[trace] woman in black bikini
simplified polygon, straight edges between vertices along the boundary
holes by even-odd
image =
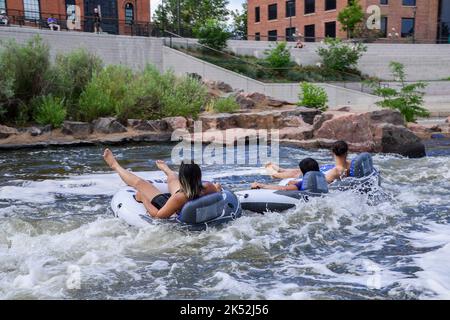
[[[142,202],[151,216],[155,218],[166,219],[179,212],[187,202],[198,198],[205,195],[221,191],[220,185],[216,184],[202,182],[202,176],[200,167],[194,163],[188,164],[182,163],[178,175],[168,167],[164,161],[158,160],[156,163],[157,167],[166,174],[169,191],[170,193],[164,194],[149,182],[140,178],[132,173],[121,167],[110,150],[106,149],[103,156],[105,161],[113,170],[117,172],[124,182],[138,191],[136,195],[136,200]]]

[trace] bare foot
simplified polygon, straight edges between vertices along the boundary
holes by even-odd
[[[118,163],[110,149],[105,149],[103,156],[103,157],[105,161],[111,169],[116,170]]]
[[[265,169],[266,168],[268,174],[271,175],[273,175],[280,172],[280,167],[277,165],[271,162],[270,162],[265,165]]]
[[[165,162],[166,161],[161,160],[157,160],[156,162],[156,166],[167,175],[168,175],[173,172],[172,171]]]

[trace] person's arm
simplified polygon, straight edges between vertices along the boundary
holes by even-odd
[[[142,202],[150,216],[154,218],[161,219],[168,219],[174,214],[181,210],[184,204],[183,204],[182,194],[176,194],[171,196],[164,206],[164,207],[159,210],[152,204],[150,200],[144,197],[140,197],[136,199]]]
[[[289,191],[298,191],[298,187],[295,185],[280,186],[278,185],[268,185],[260,183],[254,183],[251,188],[254,189],[265,189],[270,190]]]
[[[277,179],[284,179],[293,178],[297,178],[302,175],[301,171],[298,169],[284,169],[283,171],[275,173],[272,176],[272,178]]]
[[[338,172],[337,168],[334,168],[327,173],[326,178],[326,179],[328,183],[329,184],[333,183],[336,180],[340,178],[339,172]]]

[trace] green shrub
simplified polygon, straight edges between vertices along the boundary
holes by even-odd
[[[206,103],[208,96],[208,92],[205,86],[197,80],[187,76],[176,79],[174,84],[173,91],[163,97],[163,113],[165,117],[178,116],[182,116],[196,118]]]
[[[196,79],[187,76],[178,78],[170,71],[161,74],[154,66],[147,66],[143,72],[137,75],[132,83],[130,90],[130,103],[128,108],[124,108],[117,116],[123,121],[130,118],[151,119],[157,119],[165,117],[178,116],[192,117],[196,118],[206,103],[208,96],[206,87]]]
[[[3,108],[8,115],[8,120],[22,123],[32,117],[31,108],[25,107],[33,98],[42,94],[46,89],[49,84],[47,80],[50,69],[50,62],[49,47],[43,43],[40,37],[36,36],[23,45],[19,45],[13,40],[2,43],[3,47],[0,54],[0,59],[2,68],[2,72],[8,80],[2,80],[2,86],[6,83],[7,87],[0,90],[2,91],[0,99],[4,101],[6,95],[12,100],[5,106],[3,102]]]
[[[66,110],[64,100],[51,95],[47,95],[37,99],[36,103],[36,107],[34,116],[34,120],[38,123],[42,125],[46,125],[50,124],[52,127],[57,128],[61,126],[66,117]]]
[[[148,65],[141,73],[136,76],[132,84],[130,92],[135,103],[129,108],[121,110],[123,111],[117,116],[123,121],[130,118],[149,119],[156,119],[164,117],[164,100],[166,96],[172,94],[176,78],[173,72],[169,71],[165,73],[160,73],[153,65]]]
[[[347,72],[351,69],[356,69],[359,60],[363,54],[363,53],[367,51],[367,46],[361,43],[351,43],[353,44],[345,43],[339,39],[327,38],[324,42],[326,47],[319,47],[317,51],[319,56],[322,58],[324,68],[339,71],[343,71]]]
[[[59,83],[64,95],[70,103],[76,103],[84,90],[93,77],[93,75],[99,73],[103,67],[103,63],[100,58],[84,49],[79,49],[66,54],[57,56],[55,61],[54,72],[57,77],[56,81],[60,81]]]
[[[311,108],[315,108],[326,112],[327,108],[328,97],[326,92],[322,87],[317,86],[310,83],[304,82],[300,84],[301,88],[301,91],[299,95],[300,100],[298,105],[307,107]]]
[[[227,47],[227,40],[229,39],[230,35],[225,24],[215,19],[208,19],[205,23],[195,30],[195,36],[199,39],[199,43],[208,47],[221,51]]]
[[[270,68],[286,68],[290,66],[291,62],[291,55],[288,47],[286,42],[281,42],[274,47],[269,50],[266,50],[266,56],[265,60]]]
[[[424,99],[423,100],[424,92],[420,90],[426,89],[426,84],[422,82],[407,84],[405,81],[406,75],[404,69],[404,65],[398,62],[391,62],[390,66],[392,73],[397,81],[399,81],[401,86],[399,90],[392,88],[376,87],[374,93],[384,98],[383,100],[376,103],[383,108],[388,108],[398,110],[401,112],[407,122],[411,122],[415,121],[417,117],[428,117],[430,114],[428,110],[423,107]]]
[[[118,65],[114,66],[109,66],[94,76],[80,96],[78,113],[71,116],[84,121],[91,121],[100,117],[111,116],[122,114],[124,111],[135,103],[135,99],[132,93],[133,77],[132,70],[123,66]]]
[[[221,98],[212,101],[212,106],[211,106],[213,111],[219,113],[232,113],[238,111],[240,108],[239,104],[237,103],[235,98],[232,96],[225,98]]]
[[[8,74],[1,72],[0,73],[0,121],[2,122],[6,120],[7,110],[10,99],[14,96],[13,86],[13,82],[11,78]],[[0,70],[3,70],[3,68],[0,60]]]

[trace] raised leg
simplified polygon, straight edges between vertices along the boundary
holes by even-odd
[[[127,185],[132,187],[139,191],[145,198],[151,200],[162,192],[152,184],[145,180],[144,180],[130,172],[121,167],[110,150],[106,149],[103,156],[105,161],[110,167],[112,169],[118,173],[121,178]]]
[[[157,167],[166,174],[167,178],[168,187],[169,191],[172,195],[176,193],[181,187],[178,175],[172,170],[171,170],[165,162],[161,160],[157,160],[156,163]]]

